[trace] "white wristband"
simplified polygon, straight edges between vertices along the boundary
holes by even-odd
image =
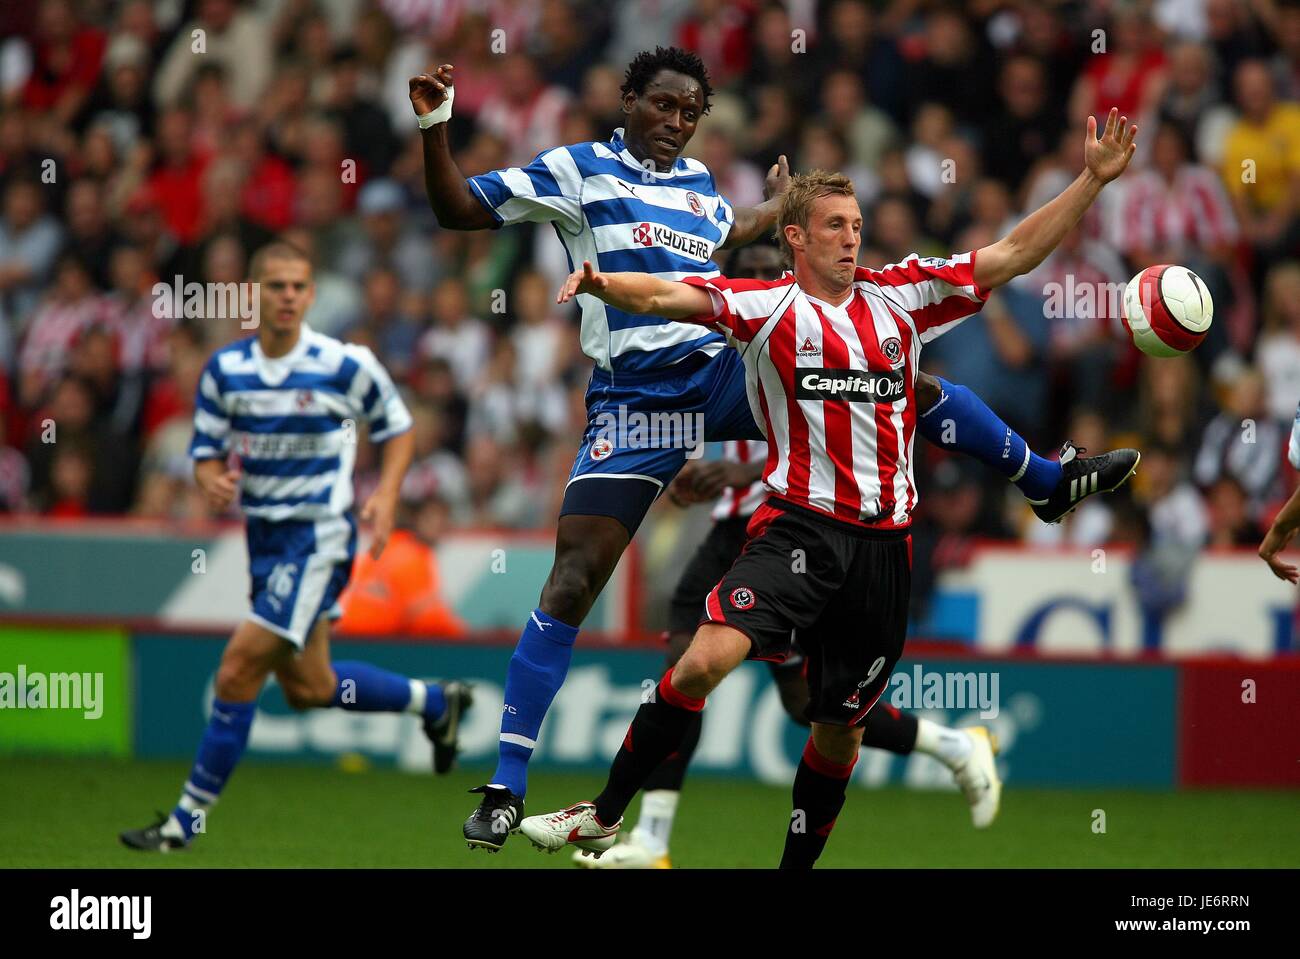
[[[428,113],[418,116],[417,121],[420,129],[427,129],[435,124],[447,122],[452,114],[452,105],[454,98],[454,87],[450,86],[446,88],[447,99],[436,109]]]

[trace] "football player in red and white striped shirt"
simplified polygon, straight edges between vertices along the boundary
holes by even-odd
[[[993,245],[946,259],[912,257],[877,271],[856,266],[863,219],[849,179],[821,172],[795,177],[782,199],[777,233],[795,268],[777,281],[690,278],[676,283],[637,273],[597,274],[588,262],[570,277],[557,300],[586,292],[628,312],[714,325],[745,359],[751,405],[766,425],[769,447],[763,480],[772,494],[751,520],[747,548],[711,594],[693,643],[640,708],[614,761],[606,787],[594,801],[522,821],[521,830],[538,848],[554,850],[568,844],[598,855],[613,845],[626,807],[656,766],[678,746],[691,719],[720,680],[747,658],[783,660],[796,630],[808,659],[812,732],[795,778],[792,816],[781,867],[810,869],[822,850],[845,799],[845,787],[860,748],[863,720],[885,688],[904,644],[910,584],[910,512],[918,499],[911,464],[915,422],[913,395],[920,347],[979,310],[990,290],[1037,267],[1074,227],[1108,182],[1123,173],[1134,152],[1135,128],[1112,110],[1101,138],[1091,117],[1085,139],[1085,169],[1070,186]],[[1136,467],[1138,451],[1125,451],[1122,476],[1105,479],[1116,486]]]
[[[721,460],[692,460],[675,478],[666,493],[678,506],[712,502],[712,527],[683,568],[671,598],[667,634],[667,668],[676,664],[694,636],[706,598],[742,552],[747,540],[746,526],[769,494],[760,477],[767,459],[767,443],[759,440],[727,440],[722,445]],[[895,708],[886,697],[864,720],[862,745],[906,756],[919,752],[943,763],[952,773],[969,806],[974,828],[988,828],[997,817],[1002,786],[995,761],[996,740],[986,727],[949,728],[927,718]],[[702,715],[697,714],[676,751],[655,769],[643,786],[640,816],[634,828],[620,830],[620,841],[599,859],[574,852],[575,865],[598,869],[671,869],[670,842],[680,795],[703,728]],[[804,711],[810,699],[804,659],[796,641],[795,653],[781,663],[769,662],[769,671],[784,711],[797,725],[810,726]],[[754,244],[732,253],[725,272],[734,277],[779,279],[784,272],[781,254],[774,245]],[[921,409],[935,404],[935,397],[926,395],[923,371],[917,380],[916,398]],[[941,393],[937,382],[931,392]]]

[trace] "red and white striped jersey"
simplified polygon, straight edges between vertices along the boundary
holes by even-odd
[[[767,497],[767,489],[760,478],[746,487],[729,488],[723,492],[714,506],[711,516],[714,521],[750,516]],[[767,442],[759,440],[728,441],[724,443],[722,459],[746,464],[767,459]]]
[[[912,469],[915,426],[914,390],[920,347],[980,309],[988,294],[974,284],[974,252],[945,259],[912,257],[879,270],[857,268],[850,297],[838,307],[806,294],[790,272],[777,281],[691,277],[682,281],[711,291],[714,311],[687,321],[716,326],[742,354],[750,403],[758,421],[765,423],[769,443],[763,481],[773,494],[849,523],[886,528],[907,527],[918,497]]]

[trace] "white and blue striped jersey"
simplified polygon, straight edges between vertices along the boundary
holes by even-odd
[[[571,269],[586,260],[605,272],[639,271],[672,281],[688,276],[714,277],[719,273],[711,258],[734,225],[734,209],[718,192],[711,172],[698,160],[679,158],[670,172],[662,173],[643,167],[626,148],[619,128],[610,141],[583,143],[546,150],[525,167],[500,170],[469,178],[472,189],[501,226],[522,222],[551,222],[568,253]],[[700,350],[712,356],[724,348],[725,339],[714,331],[657,317],[627,314],[592,296],[582,295],[581,349],[602,369],[613,372],[640,372],[667,367]]]
[[[412,418],[386,370],[367,347],[337,341],[303,325],[298,343],[283,357],[267,358],[254,337],[239,340],[214,352],[201,375],[196,400],[190,455],[196,460],[223,459],[232,451],[241,461],[240,503],[246,515],[271,521],[316,520],[344,515],[353,504],[352,474],[360,422],[368,423],[370,440],[380,442],[411,428]]]

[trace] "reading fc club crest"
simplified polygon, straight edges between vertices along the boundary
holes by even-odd
[[[313,401],[313,392],[309,389],[299,389],[296,395],[296,405],[299,412],[306,411],[311,405]]]
[[[613,444],[607,437],[598,437],[592,444],[590,452],[591,458],[595,461],[600,461],[608,457],[614,450]]]
[[[899,366],[903,361],[903,354],[901,342],[898,337],[889,337],[881,343],[881,350],[886,360],[893,366]]]
[[[703,207],[697,195],[693,192],[688,192],[686,198],[689,207],[692,213],[698,216],[703,216]]]
[[[755,594],[747,587],[738,587],[731,592],[730,597],[731,604],[738,610],[746,610],[754,606],[755,600]]]

